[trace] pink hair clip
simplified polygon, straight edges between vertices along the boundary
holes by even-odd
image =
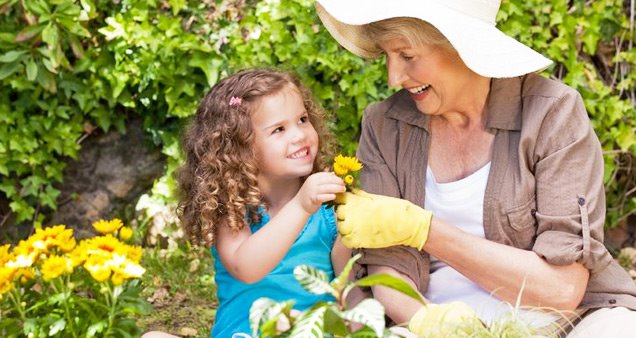
[[[229,102],[229,106],[234,107],[234,106],[238,106],[242,104],[242,98],[234,96],[232,96]]]

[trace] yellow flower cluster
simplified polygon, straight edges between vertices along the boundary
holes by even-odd
[[[105,220],[100,220],[93,223],[93,227],[100,233],[105,235],[110,234],[117,233],[120,239],[126,241],[132,237],[133,233],[132,229],[128,227],[123,226],[122,220],[115,218],[109,221]]]
[[[49,281],[58,277],[72,274],[77,266],[81,266],[98,282],[105,282],[109,280],[115,285],[120,285],[127,279],[140,277],[146,270],[139,264],[142,253],[141,247],[128,245],[109,234],[83,240],[78,245],[73,235],[73,229],[68,229],[63,224],[42,229],[37,229],[33,235],[22,241],[11,250],[10,245],[0,246],[0,297],[12,289],[15,283],[24,283],[39,276],[45,281]],[[123,226],[121,220],[115,219],[111,221],[100,221],[93,224],[97,230],[110,230],[111,233],[119,230],[119,237],[125,240],[132,236],[132,229]]]
[[[335,174],[343,179],[347,186],[352,186],[355,180],[353,174],[354,173],[362,169],[363,166],[356,157],[342,156],[344,155],[338,154],[334,159],[333,169]]]

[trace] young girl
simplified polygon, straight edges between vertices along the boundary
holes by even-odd
[[[318,296],[305,291],[293,277],[293,270],[297,265],[306,264],[327,272],[331,278],[345,266],[351,252],[342,245],[337,237],[334,211],[321,205],[335,198],[335,194],[345,191],[344,181],[332,173],[323,171],[323,162],[328,145],[327,130],[323,122],[324,114],[312,100],[309,90],[290,74],[271,70],[246,70],[226,78],[213,87],[202,101],[185,137],[186,163],[180,172],[184,226],[193,242],[212,246],[219,304],[211,337],[250,337],[249,310],[252,303],[261,296],[280,301],[294,299],[297,310],[304,310],[320,300],[331,300],[326,296]]]

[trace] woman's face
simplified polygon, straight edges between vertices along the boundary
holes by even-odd
[[[464,64],[455,52],[436,46],[426,46],[418,47],[410,45],[406,39],[396,38],[379,43],[386,56],[386,63],[388,74],[388,84],[392,87],[402,87],[408,91],[420,111],[428,115],[439,115],[451,111],[461,109],[455,105],[463,101],[461,96],[466,94],[470,89],[470,78],[474,75]]]

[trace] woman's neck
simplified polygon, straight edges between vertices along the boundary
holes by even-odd
[[[453,100],[454,104],[451,108],[436,117],[443,120],[457,130],[477,130],[485,128],[486,117],[484,113],[490,89],[491,79],[483,77],[473,73],[474,74],[469,81],[465,81],[463,86],[457,91],[462,95]]]

